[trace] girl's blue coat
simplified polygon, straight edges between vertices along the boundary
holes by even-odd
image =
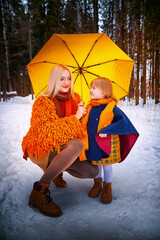
[[[139,135],[137,131],[131,122],[122,110],[115,106],[113,110],[114,116],[114,117],[110,125],[101,129],[97,134],[97,131],[98,125],[101,112],[103,111],[106,106],[107,105],[101,105],[93,107],[92,107],[89,118],[87,126],[88,137],[89,143],[89,150],[86,151],[86,156],[88,160],[98,161],[102,159],[103,158],[107,158],[110,156],[98,146],[102,145],[99,142],[107,139],[97,138],[96,135],[101,133],[109,135],[106,137],[109,138],[111,134],[118,135],[120,140],[120,145],[121,161],[123,161],[126,157],[132,148],[136,141]]]

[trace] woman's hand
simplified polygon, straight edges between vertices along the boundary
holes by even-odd
[[[107,137],[107,134],[99,134],[99,137],[104,138],[102,137]]]
[[[75,115],[77,115],[75,116],[79,119],[81,119],[84,113],[85,115],[87,112],[86,108],[84,106],[84,102],[81,101],[78,105],[78,109]]]

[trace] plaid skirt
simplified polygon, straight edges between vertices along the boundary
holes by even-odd
[[[93,161],[91,162],[95,165],[108,165],[116,163],[121,161],[120,150],[120,143],[119,136],[117,135],[111,135],[111,152],[109,157],[108,158],[104,158],[99,161]]]

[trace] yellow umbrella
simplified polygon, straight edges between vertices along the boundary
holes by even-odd
[[[132,70],[134,65],[134,61],[126,54],[104,33],[96,33],[94,34],[53,34],[51,38],[48,41],[33,59],[27,66],[27,67],[32,84],[35,95],[36,98],[40,92],[44,92],[48,84],[49,74],[53,66],[58,63],[67,65],[71,70],[73,74],[74,80],[74,91],[79,93],[82,97],[86,104],[90,98],[89,90],[91,81],[97,77],[106,77],[110,79],[112,83],[114,96],[119,99],[123,97],[128,94],[129,87]]]

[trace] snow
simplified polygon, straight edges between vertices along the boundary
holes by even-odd
[[[122,163],[113,165],[113,179],[112,183],[113,199],[112,203],[108,204],[101,204],[100,197],[93,199],[88,197],[88,193],[93,183],[93,179],[77,179],[71,176],[67,173],[63,173],[68,185],[66,189],[58,189],[52,184],[50,188],[52,199],[63,209],[63,215],[58,218],[53,218],[42,215],[37,209],[33,209],[28,206],[28,198],[34,182],[40,179],[42,175],[42,170],[35,165],[30,160],[26,161],[22,158],[21,142],[23,137],[28,130],[30,122],[32,104],[31,95],[24,98],[20,97],[15,97],[5,102],[0,102],[0,239],[9,240],[67,240],[145,240],[156,240],[160,239],[160,146],[160,130],[159,126],[160,118],[160,105],[155,105],[153,101],[148,98],[147,103],[144,107],[141,101],[139,106],[135,106],[134,100],[121,102],[119,106],[128,116],[140,134],[138,140],[126,160]]]

